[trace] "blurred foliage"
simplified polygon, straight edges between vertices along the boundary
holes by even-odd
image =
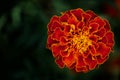
[[[1,10],[0,17],[0,43],[1,63],[1,71],[2,77],[0,77],[0,80],[120,80],[120,64],[119,62],[116,64],[118,68],[114,67],[113,65],[114,61],[112,60],[120,61],[120,26],[119,28],[120,22],[120,11],[115,1],[117,0],[64,0],[14,0],[3,0],[1,1],[0,2],[0,12]],[[89,72],[87,73],[76,73],[69,70],[65,68],[63,69],[58,68],[58,67],[55,63],[51,52],[47,49],[46,50],[47,30],[47,25],[50,19],[53,15],[60,15],[60,12],[63,12],[70,9],[74,9],[75,8],[81,8],[85,10],[92,10],[99,15],[104,18],[108,19],[111,25],[111,28],[115,35],[115,40],[116,44],[115,44],[113,52],[107,62],[102,65],[97,69]],[[118,57],[116,60],[116,56]],[[112,65],[114,69],[111,67]]]

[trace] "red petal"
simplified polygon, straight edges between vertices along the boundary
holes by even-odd
[[[98,31],[99,24],[94,22],[95,23],[90,23],[89,26],[91,29],[90,30],[90,34]]]
[[[86,13],[83,13],[82,16],[84,17],[84,21],[82,22],[85,22],[87,24],[91,17],[92,16]]]
[[[97,54],[96,49],[94,45],[90,45],[92,46],[89,46],[89,50],[91,51],[92,56],[94,56],[98,55],[98,52]]]
[[[49,34],[47,41],[47,47],[50,48],[52,44],[55,44],[59,42],[57,41],[52,39],[50,35]]]
[[[69,16],[68,22],[67,20],[68,24],[72,24],[76,25],[78,22],[77,18],[73,15],[70,17]]]
[[[105,24],[104,19],[103,21],[100,17],[96,17],[94,20],[95,22],[99,24],[99,29],[105,26]]]
[[[50,29],[52,31],[53,31],[58,27],[62,29],[63,29],[63,28],[60,23],[61,22],[58,22],[54,21]]]
[[[68,41],[65,37],[61,37],[60,39],[60,43],[61,45],[65,45],[69,42]]]
[[[60,46],[59,44],[56,44],[52,45],[52,52],[54,57],[56,57],[61,53],[59,52],[66,49],[66,46]]]
[[[68,11],[66,11],[65,14],[66,14],[70,17],[72,15],[70,10]]]
[[[83,56],[79,55],[77,60],[76,63],[76,68],[80,68],[86,66],[86,65],[83,59]]]
[[[50,21],[52,22],[53,21],[59,21],[59,17],[55,15],[55,16],[52,17]]]
[[[91,15],[91,19],[93,19],[98,16],[93,12],[94,11],[88,10],[85,12],[90,15]]]
[[[64,64],[68,67],[70,67],[75,61],[73,53],[70,53],[68,57],[64,57],[63,60]]]
[[[61,51],[60,53],[62,57],[68,57],[70,53],[67,51]]]
[[[89,30],[90,29],[86,26],[84,26],[82,31],[84,32]]]
[[[98,40],[97,36],[95,35],[90,35],[89,39],[95,42],[99,41]]]
[[[107,30],[105,31],[108,31],[110,30],[110,25],[108,21],[106,20],[103,21],[107,24],[103,27]]]
[[[99,47],[98,43],[94,42],[92,44],[94,45],[97,50]]]
[[[75,69],[77,73],[78,72],[88,72],[88,69],[85,67],[80,67],[82,68],[77,68]]]
[[[97,61],[92,59],[92,56],[90,54],[85,60],[86,64],[88,65],[90,70],[94,69],[97,65]]]
[[[60,38],[60,37],[64,36],[64,32],[59,28],[56,28],[53,34],[52,33],[52,38],[58,40],[59,42]]]
[[[106,58],[101,58],[101,56],[97,56],[96,59],[97,57],[97,63],[99,64],[103,64],[108,58],[108,56],[104,57]]]
[[[102,28],[96,33],[94,33],[100,37],[103,37],[105,35],[106,31],[104,28]]]
[[[108,46],[112,48],[114,45],[114,43],[107,43],[107,47]]]
[[[69,15],[65,13],[60,17],[60,20],[63,22],[67,22],[67,21],[69,17]]]
[[[79,22],[77,25],[77,29],[78,29],[82,30],[84,26],[84,22]]]
[[[69,33],[71,28],[70,25],[65,25],[64,30],[65,34],[68,34]]]
[[[53,23],[53,22],[57,21],[58,22],[59,21],[59,17],[57,16],[53,16],[51,19],[49,24],[48,25],[48,29],[50,30],[52,29],[50,29]]]
[[[99,41],[102,42],[106,44],[107,42],[107,41],[106,37],[103,37],[102,40]]]
[[[81,15],[84,11],[82,9],[78,8],[79,9],[72,10],[71,13],[75,15],[78,20],[81,21],[82,20],[82,16]]]
[[[108,56],[110,52],[110,48],[108,47],[103,43],[98,43],[99,45],[99,49],[98,47],[97,52],[102,56],[100,57],[104,58]]]
[[[58,57],[55,61],[56,63],[56,65],[57,63],[60,68],[64,68],[65,65],[64,64],[62,60],[62,57]]]
[[[86,49],[88,50],[83,53],[82,54],[84,58],[87,58],[89,54],[91,54],[90,50],[88,49]]]
[[[111,47],[115,46],[114,45],[114,34],[112,32],[108,32],[105,36],[107,40],[107,45]]]
[[[69,69],[73,69],[74,71],[76,63],[75,61],[69,68]]]
[[[60,50],[61,50],[59,45],[55,44],[57,45],[53,45],[52,48],[52,52],[54,57],[56,57],[60,54]]]

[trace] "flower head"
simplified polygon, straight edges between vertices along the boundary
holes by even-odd
[[[62,68],[65,66],[71,69],[73,69],[77,72],[87,72],[94,69],[101,64],[102,64],[107,60],[112,49],[114,45],[114,35],[112,31],[111,30],[109,22],[107,20],[103,19],[98,16],[93,12],[89,10],[87,11],[83,11],[82,9],[78,8],[79,9],[70,10],[63,13],[62,14],[61,16],[53,16],[50,21],[48,25],[48,35],[47,44],[47,48],[52,51],[52,53],[55,59],[56,65],[57,63],[59,67]]]

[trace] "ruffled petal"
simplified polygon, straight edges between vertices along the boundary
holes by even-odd
[[[60,21],[63,22],[67,22],[67,21],[69,17],[69,15],[68,14],[64,14],[60,17]]]
[[[60,39],[60,44],[63,45],[67,45],[68,43],[68,39],[65,37],[63,35]]]
[[[49,24],[48,25],[48,30],[52,31],[51,30],[51,28],[54,22],[59,22],[59,17],[57,16],[53,16],[51,19]]]
[[[106,30],[106,32],[110,30],[110,25],[108,21],[106,20],[103,21],[106,23],[104,27]]]
[[[52,52],[54,57],[56,57],[60,54],[60,50],[62,49],[59,48],[60,46],[56,44],[57,45],[53,45],[52,48]]]
[[[70,25],[66,25],[64,28],[64,32],[66,35],[69,34],[71,27]]]
[[[62,57],[58,57],[55,61],[56,63],[56,65],[57,63],[60,68],[64,68],[65,65],[64,64],[62,60]]]
[[[47,46],[49,49],[52,45],[53,44],[57,44],[59,42],[57,41],[52,39],[51,36],[48,36],[47,42]]]
[[[84,17],[82,21],[86,23],[87,24],[91,17],[92,16],[86,13],[83,13],[82,16]]]
[[[92,56],[90,54],[86,59],[85,57],[85,61],[87,65],[88,65],[90,70],[94,69],[97,65],[97,60],[92,58]]]
[[[106,37],[104,37],[98,42],[101,42],[105,44],[107,44],[107,40]]]
[[[84,26],[84,22],[79,22],[77,25],[77,29],[82,30]]]
[[[98,42],[93,42],[92,45],[93,43],[93,47],[94,45],[97,50],[99,48],[99,46]]]
[[[98,31],[99,24],[94,22],[89,24],[90,30],[89,32],[91,33],[89,34],[94,33]]]
[[[111,32],[106,33],[106,36],[105,36],[107,40],[107,46],[112,47],[114,46],[114,34]]]
[[[63,50],[67,49],[66,48],[66,46],[61,46],[58,44],[53,44],[52,47],[52,52],[54,57],[58,57],[56,56],[60,55],[60,51]]]
[[[106,32],[107,31],[103,28],[102,28],[95,33],[95,34],[101,38],[101,37],[105,37],[104,36]]]
[[[90,15],[91,15],[91,20],[95,18],[96,17],[98,16],[92,11],[91,10],[87,10],[86,13]]]
[[[69,16],[68,23],[68,24],[72,24],[76,25],[78,22],[77,18],[73,15],[70,17]]]
[[[50,28],[51,31],[53,31],[57,28],[60,27],[58,28],[63,29],[62,24],[61,26],[60,22],[54,21]]]
[[[104,58],[109,55],[111,49],[105,45],[106,44],[99,42],[101,43],[97,43],[99,44],[99,49],[98,47],[97,52],[102,56],[100,57]]]
[[[77,67],[75,68],[76,70],[76,72],[88,72],[88,68],[86,66],[84,67],[79,67],[81,68]]]
[[[94,45],[90,45],[92,46],[89,46],[89,50],[91,51],[92,56],[96,56],[99,55],[96,50],[95,46]]]
[[[94,22],[99,24],[99,29],[104,27],[105,25],[104,19],[103,21],[100,17],[96,17],[93,21],[90,22]]]
[[[81,21],[82,19],[82,13],[85,12],[81,9],[79,8],[75,10],[72,10],[71,13],[75,15],[78,20]]]
[[[90,35],[89,39],[95,42],[99,41],[98,40],[98,37],[95,35]]]
[[[72,52],[71,52],[68,57],[63,57],[63,61],[66,66],[69,67],[75,62],[74,56]]]
[[[52,38],[58,41],[60,41],[60,37],[64,36],[64,33],[60,28],[56,28],[52,35]]]
[[[83,54],[82,52],[82,56],[85,58],[86,58],[90,55],[88,54],[91,54],[90,50],[88,48]]]
[[[85,58],[81,55],[79,55],[77,60],[76,63],[76,68],[81,68],[86,66],[86,65],[83,59]]]
[[[71,54],[67,51],[61,51],[60,54],[62,57],[67,57]]]
[[[103,58],[100,56],[96,56],[97,60],[98,65],[99,64],[103,64],[108,58],[108,56],[107,56],[104,58]]]

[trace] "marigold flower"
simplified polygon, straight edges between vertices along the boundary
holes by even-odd
[[[47,44],[47,48],[52,51],[52,53],[55,59],[56,65],[57,63],[60,68],[68,67],[69,69],[73,69],[77,72],[87,72],[94,69],[98,66],[102,64],[108,59],[110,52],[111,52],[114,45],[114,35],[112,31],[111,30],[109,22],[107,20],[103,19],[98,16],[93,12],[89,10],[85,11],[81,10],[83,9],[77,8],[79,9],[75,9],[64,12],[61,16],[56,16],[56,15],[52,17],[48,25],[48,35]]]

